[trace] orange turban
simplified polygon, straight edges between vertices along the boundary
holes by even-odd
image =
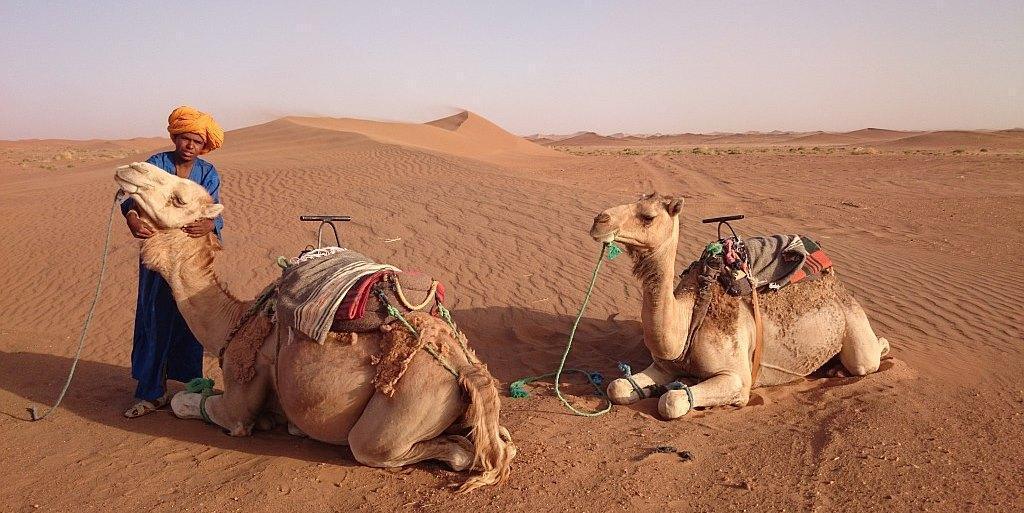
[[[200,154],[205,154],[218,148],[223,144],[224,132],[211,115],[207,114],[189,106],[182,106],[175,109],[168,118],[168,131],[172,136],[184,133],[196,133],[204,136],[206,142]]]

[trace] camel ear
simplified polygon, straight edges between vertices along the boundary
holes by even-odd
[[[682,198],[667,198],[664,202],[666,210],[670,216],[674,216],[678,215],[682,208],[684,201]]]
[[[224,208],[222,204],[214,204],[205,206],[200,217],[204,218],[213,219],[220,215]]]

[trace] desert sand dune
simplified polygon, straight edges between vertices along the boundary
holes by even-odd
[[[0,141],[0,169],[10,168],[31,170],[38,169],[53,170],[57,168],[71,168],[85,164],[120,158],[164,147],[170,148],[170,142],[165,138],[137,138],[122,140],[86,140],[42,139],[11,141]]]
[[[1004,150],[1009,149],[1016,150],[1024,148],[1024,137],[1017,136],[1009,132],[955,131],[937,131],[899,139],[880,145],[881,147],[906,148],[945,149],[951,148],[960,149],[968,148],[976,150],[982,148]]]
[[[621,148],[625,147],[646,148],[691,148],[697,146],[707,146],[711,148],[739,148],[744,149],[822,146],[827,147],[868,148],[892,151],[910,150],[973,151],[1024,151],[1024,132],[1020,129],[992,130],[902,131],[873,128],[867,128],[848,132],[820,132],[801,133],[779,132],[762,133],[756,132],[728,134],[679,134],[618,138],[590,132],[565,137],[553,136],[531,139],[537,144],[558,148]]]
[[[392,472],[358,466],[346,449],[288,436],[282,429],[233,439],[200,422],[178,420],[165,411],[132,421],[120,416],[135,386],[128,372],[139,248],[117,216],[102,295],[75,382],[60,412],[42,423],[27,423],[26,405],[52,403],[64,380],[95,285],[116,165],[149,156],[141,153],[55,170],[0,166],[0,227],[5,271],[0,280],[0,454],[8,471],[0,495],[0,511],[156,511],[407,510],[608,511],[654,505],[681,511],[757,510],[1012,511],[1024,508],[1019,477],[1024,471],[1024,332],[1024,278],[1014,271],[1024,263],[1024,154],[737,155],[567,155],[513,136],[480,116],[466,113],[424,124],[291,117],[228,132],[224,148],[208,155],[222,173],[226,248],[215,265],[233,294],[250,298],[279,273],[274,258],[293,254],[315,239],[315,226],[297,221],[302,213],[338,213],[354,217],[340,228],[343,243],[381,261],[429,273],[448,284],[454,316],[504,388],[518,377],[552,371],[557,363],[600,248],[586,235],[594,214],[653,190],[685,196],[678,263],[687,264],[715,234],[702,217],[742,212],[741,234],[805,232],[820,241],[892,350],[879,373],[851,379],[814,377],[781,387],[755,390],[750,406],[692,412],[678,421],[660,421],[652,399],[593,420],[569,415],[552,395],[550,380],[534,386],[531,399],[502,398],[504,419],[521,451],[505,487],[458,497],[440,488],[454,479],[442,466],[426,464]],[[646,366],[639,322],[640,291],[624,258],[605,263],[569,365],[617,377],[616,363]],[[913,144],[960,144],[967,133],[910,135]],[[574,401],[595,408],[600,402],[575,378],[566,378]],[[692,452],[692,462],[652,450],[663,444]],[[904,134],[849,133],[849,137],[886,139]],[[16,142],[0,146],[20,152],[36,143]],[[207,358],[206,371],[219,379],[215,358]],[[982,142],[1005,139],[1016,135],[989,133]]]

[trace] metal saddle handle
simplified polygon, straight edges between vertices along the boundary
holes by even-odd
[[[735,215],[730,215],[703,219],[701,223],[718,223],[718,239],[722,240],[722,234],[721,229],[723,224],[724,225],[729,228],[736,240],[739,241],[740,239],[738,235],[729,222],[732,221],[744,219],[744,214],[737,214]]]
[[[330,226],[334,234],[336,241],[336,246],[341,247],[340,240],[337,228],[334,224],[334,221],[345,222],[351,221],[351,216],[345,215],[300,215],[300,221],[309,222],[320,222],[317,231],[317,249],[322,248],[322,231],[325,225]]]

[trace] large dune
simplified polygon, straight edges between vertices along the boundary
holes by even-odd
[[[275,125],[289,123],[300,126],[360,135],[381,143],[398,145],[463,157],[486,160],[498,160],[505,158],[556,156],[557,153],[507,132],[489,121],[468,111],[423,124],[372,121],[346,118],[327,118],[289,117],[271,123]]]
[[[228,132],[225,147],[207,156],[222,171],[226,247],[215,267],[232,294],[250,298],[279,273],[274,258],[294,254],[315,240],[315,226],[297,221],[301,213],[351,214],[341,230],[342,243],[384,262],[428,272],[447,284],[456,320],[502,385],[503,417],[521,451],[507,485],[459,497],[440,488],[460,477],[433,463],[390,472],[358,466],[347,449],[289,436],[282,429],[234,439],[198,421],[181,421],[164,411],[132,421],[120,416],[134,391],[129,368],[139,246],[115,215],[106,279],[73,385],[61,409],[45,422],[27,423],[26,405],[52,403],[63,384],[96,285],[116,165],[146,158],[152,149],[69,168],[42,169],[0,162],[0,206],[3,273],[0,279],[0,477],[0,511],[607,511],[661,509],[668,511],[1021,511],[1024,505],[1020,476],[1024,473],[1024,332],[1024,279],[1014,271],[1024,264],[1024,154],[732,155],[669,154],[569,156],[515,137],[474,113],[463,113],[426,124],[292,117]],[[755,390],[748,407],[698,410],[674,422],[659,420],[653,399],[594,420],[570,415],[553,396],[549,379],[538,382],[528,400],[505,397],[509,381],[555,370],[600,248],[586,233],[596,213],[653,190],[685,196],[678,264],[686,265],[715,234],[699,218],[732,213],[748,215],[736,225],[742,234],[800,232],[818,238],[892,350],[878,373],[860,378],[810,378],[776,388]],[[642,369],[650,360],[641,343],[639,287],[625,258],[605,263],[568,364],[615,378],[619,361]],[[569,399],[589,407],[600,405],[586,387],[567,377]],[[663,445],[691,452],[692,462],[656,450]],[[216,359],[210,357],[205,369],[219,381]],[[35,143],[2,144],[19,152]],[[849,134],[863,139],[903,134]]]

